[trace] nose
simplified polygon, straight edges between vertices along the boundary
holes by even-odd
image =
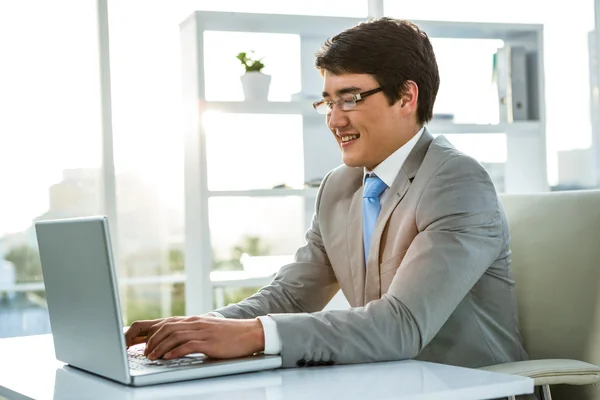
[[[327,123],[330,130],[334,131],[338,129],[346,127],[350,123],[345,112],[340,110],[337,105],[334,105],[331,111],[327,117]]]

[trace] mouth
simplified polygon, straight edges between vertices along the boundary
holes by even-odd
[[[357,140],[360,136],[360,134],[356,134],[352,135],[347,135],[340,137],[342,145],[345,145]]]

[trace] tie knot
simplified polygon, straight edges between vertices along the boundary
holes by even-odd
[[[379,198],[388,186],[378,177],[374,175],[366,177],[365,183],[365,187],[363,193],[363,198]]]

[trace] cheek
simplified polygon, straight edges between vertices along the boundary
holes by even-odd
[[[395,130],[399,127],[398,122],[395,117],[389,110],[385,109],[380,112],[369,114],[364,120],[363,125],[367,130],[369,132],[369,136],[373,137],[386,136],[386,133]]]
[[[351,123],[354,128],[362,135],[364,135],[366,139],[370,139],[377,135],[378,131],[379,131],[378,126],[380,126],[382,121],[381,122],[382,115],[374,114],[369,114],[367,115],[357,115],[355,119],[351,119]]]

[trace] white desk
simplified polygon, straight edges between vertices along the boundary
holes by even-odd
[[[375,400],[379,399],[450,400],[477,400],[503,397],[533,392],[533,379],[430,363],[411,361],[390,362],[354,365],[284,369],[138,388],[128,387],[75,369],[55,360],[51,334],[0,340],[0,395],[12,399],[104,399],[118,400],[133,399],[200,399],[223,400],[241,399],[254,400],[301,400],[312,399]]]

